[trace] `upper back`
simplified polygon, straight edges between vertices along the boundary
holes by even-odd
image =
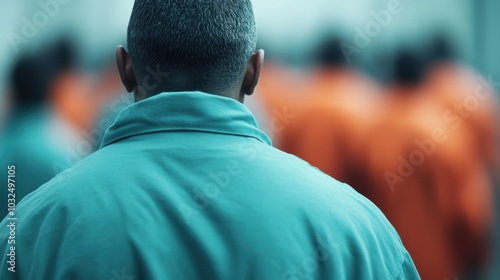
[[[417,278],[413,265],[396,232],[376,207],[349,187],[334,180],[295,157],[281,152],[257,138],[205,131],[171,131],[135,135],[117,141],[103,148],[45,185],[21,203],[18,214],[23,221],[19,231],[20,269],[53,279],[62,279],[76,275],[83,278],[108,276],[111,271],[125,268],[128,274],[143,279],[254,279],[280,278],[285,279],[395,279],[400,275]],[[32,257],[39,254],[58,260],[58,266]],[[35,255],[26,253],[35,247]],[[94,270],[86,269],[90,265]]]

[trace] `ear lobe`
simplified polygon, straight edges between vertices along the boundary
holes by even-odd
[[[117,47],[116,56],[118,69],[120,76],[122,82],[128,92],[133,92],[137,87],[137,80],[134,72],[132,60],[129,54],[122,45]]]
[[[242,87],[242,92],[247,95],[252,95],[259,81],[262,68],[264,61],[264,50],[259,50],[253,54],[249,61],[247,65],[247,70],[244,79]]]

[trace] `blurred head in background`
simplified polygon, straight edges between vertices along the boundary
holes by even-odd
[[[343,52],[341,45],[342,45],[342,38],[335,36],[329,36],[324,41],[319,44],[317,49],[313,55],[313,60],[316,66],[320,68],[329,69],[333,69],[345,67],[349,66],[347,59]]]
[[[33,107],[46,106],[49,101],[54,82],[60,74],[68,70],[74,64],[74,55],[68,41],[62,40],[61,41],[42,50],[36,53],[26,54],[20,58],[13,68],[11,76],[11,101],[16,111],[28,110]]]
[[[416,52],[408,48],[403,48],[397,52],[394,58],[394,66],[393,83],[396,85],[406,87],[412,87],[417,86],[421,84],[425,75],[425,66],[422,58],[418,56]]]
[[[14,110],[14,116],[20,113],[26,114],[38,109],[48,110],[56,114],[76,131],[83,129],[91,129],[97,114],[97,103],[92,96],[92,90],[89,78],[81,71],[77,70],[76,62],[77,56],[76,50],[69,39],[63,38],[35,52],[28,53],[21,57],[14,67],[11,76],[11,97]]]

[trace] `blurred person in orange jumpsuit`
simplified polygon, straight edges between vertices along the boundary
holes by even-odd
[[[100,146],[102,137],[105,131],[112,123],[118,112],[126,106],[131,104],[130,95],[125,95],[118,99],[123,92],[118,72],[110,55],[109,59],[100,59],[104,62],[89,69],[81,67],[75,63],[60,73],[53,79],[49,96],[57,118],[57,124],[55,134],[64,141],[64,146],[66,153],[66,163],[72,165],[95,151]]]
[[[263,67],[262,71],[263,75],[256,89],[258,94],[252,96],[247,100],[246,104],[256,116],[259,126],[272,140],[274,145],[279,147],[282,139],[285,128],[293,122],[301,106],[308,97],[304,94],[306,82],[301,73],[285,63],[273,59],[268,54],[266,57],[266,63]]]
[[[106,64],[95,69],[85,70],[75,67],[71,68],[64,72],[54,79],[50,97],[60,119],[64,121],[64,130],[58,132],[62,135],[66,135],[70,141],[70,162],[75,163],[96,150],[99,146],[105,131],[112,123],[118,112],[126,106],[131,104],[130,95],[118,98],[123,92],[121,88],[119,76],[115,66],[111,67]]]
[[[462,122],[472,129],[483,160],[487,163],[488,167],[496,171],[500,170],[498,147],[499,134],[498,125],[498,99],[493,87],[486,80],[473,70],[457,62],[455,58],[455,53],[452,44],[443,34],[435,37],[430,43],[428,49],[429,54],[428,71],[426,79],[426,87],[440,103],[448,109],[448,118],[454,118],[457,125],[462,125]]]
[[[370,185],[363,183],[363,177],[358,176],[360,170],[365,169],[364,148],[367,144],[366,133],[373,124],[373,116],[377,114],[378,106],[378,87],[374,82],[347,65],[346,59],[340,46],[342,40],[331,38],[322,43],[316,54],[317,67],[311,72],[306,93],[309,97],[307,101],[301,104],[302,108],[293,123],[286,127],[278,147],[303,159],[331,176],[356,188]]]
[[[381,114],[369,137],[370,149],[366,155],[369,169],[367,176],[372,190],[363,193],[382,210],[400,234],[404,243],[414,260],[422,279],[460,279],[464,273],[483,265],[488,257],[493,225],[493,212],[492,189],[485,167],[481,162],[475,140],[469,126],[455,127],[453,122],[443,116],[444,108],[436,100],[421,84],[425,68],[421,60],[411,53],[406,51],[399,53],[396,61],[394,85],[388,90]]]

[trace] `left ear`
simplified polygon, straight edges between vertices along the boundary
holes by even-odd
[[[264,50],[259,50],[251,56],[247,65],[247,69],[245,75],[242,86],[241,91],[243,93],[246,95],[252,95],[259,81],[262,68],[264,61]]]

